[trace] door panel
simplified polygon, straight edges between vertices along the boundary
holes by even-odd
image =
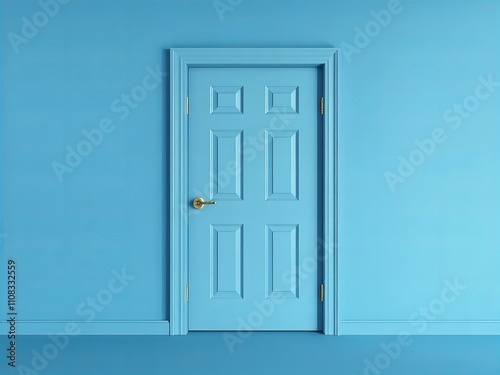
[[[298,289],[299,283],[298,276],[298,261],[299,257],[298,250],[298,225],[278,225],[266,225],[266,262],[265,266],[266,280],[266,298],[277,293],[282,293],[284,297],[293,298],[299,298]]]
[[[210,175],[219,177],[211,182],[210,199],[227,200],[242,199],[242,184],[243,173],[230,173],[226,172],[227,166],[234,162],[234,170],[239,172],[242,168],[242,158],[243,154],[242,131],[236,130],[217,130],[211,131],[210,158]]]
[[[243,265],[242,252],[243,246],[242,239],[242,225],[236,224],[222,224],[218,225],[211,225],[211,252],[210,256],[211,262],[211,289],[210,298],[243,298],[242,288],[243,284]]]
[[[191,201],[198,196],[218,203],[198,210],[191,206],[189,220],[189,330],[321,330],[319,296],[317,250],[321,197],[318,191],[320,184],[318,113],[319,91],[318,68],[189,68],[189,193]]]
[[[298,132],[293,130],[285,131],[266,131],[265,154],[266,182],[266,200],[298,200]]]

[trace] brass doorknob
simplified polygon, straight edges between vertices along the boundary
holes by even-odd
[[[195,209],[202,209],[205,205],[209,204],[214,205],[218,203],[214,201],[203,201],[205,200],[201,197],[195,197],[193,201],[193,205]]]

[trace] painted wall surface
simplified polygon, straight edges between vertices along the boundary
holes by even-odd
[[[339,78],[339,303],[341,320],[405,320],[439,297],[447,282],[457,279],[467,287],[459,297],[431,316],[435,319],[497,321],[500,317],[500,168],[500,27],[500,3],[496,1],[244,1],[9,1],[1,1],[1,144],[0,301],[6,301],[6,259],[15,258],[18,268],[17,305],[23,320],[118,320],[160,320],[168,318],[167,227],[167,161],[168,87],[166,49],[175,47],[341,47]],[[51,354],[49,337],[23,337],[18,340],[18,361],[36,373],[57,374],[77,373],[268,374],[500,374],[500,339],[496,337],[414,337],[402,344],[396,336],[327,337],[311,333],[256,333],[229,347],[220,333],[191,333],[184,337],[73,337]],[[125,268],[131,281],[104,306],[88,302]],[[14,374],[3,358],[0,366]],[[45,350],[46,361],[35,359]]]

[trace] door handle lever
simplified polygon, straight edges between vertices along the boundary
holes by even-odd
[[[201,209],[206,205],[211,204],[209,205],[214,205],[218,203],[214,201],[203,201],[205,200],[201,197],[195,197],[193,201],[193,205],[195,209]]]

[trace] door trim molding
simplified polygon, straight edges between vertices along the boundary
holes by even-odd
[[[338,49],[334,48],[176,48],[170,50],[170,224],[169,232],[170,236],[170,335],[188,334],[188,304],[186,300],[186,285],[188,281],[188,227],[190,214],[188,196],[188,118],[185,99],[188,95],[188,73],[190,67],[273,67],[318,67],[323,69],[324,110],[323,123],[323,226],[323,239],[319,241],[323,246],[323,279],[324,287],[323,318],[323,333],[327,335],[337,334],[337,192],[337,129],[338,107]]]

